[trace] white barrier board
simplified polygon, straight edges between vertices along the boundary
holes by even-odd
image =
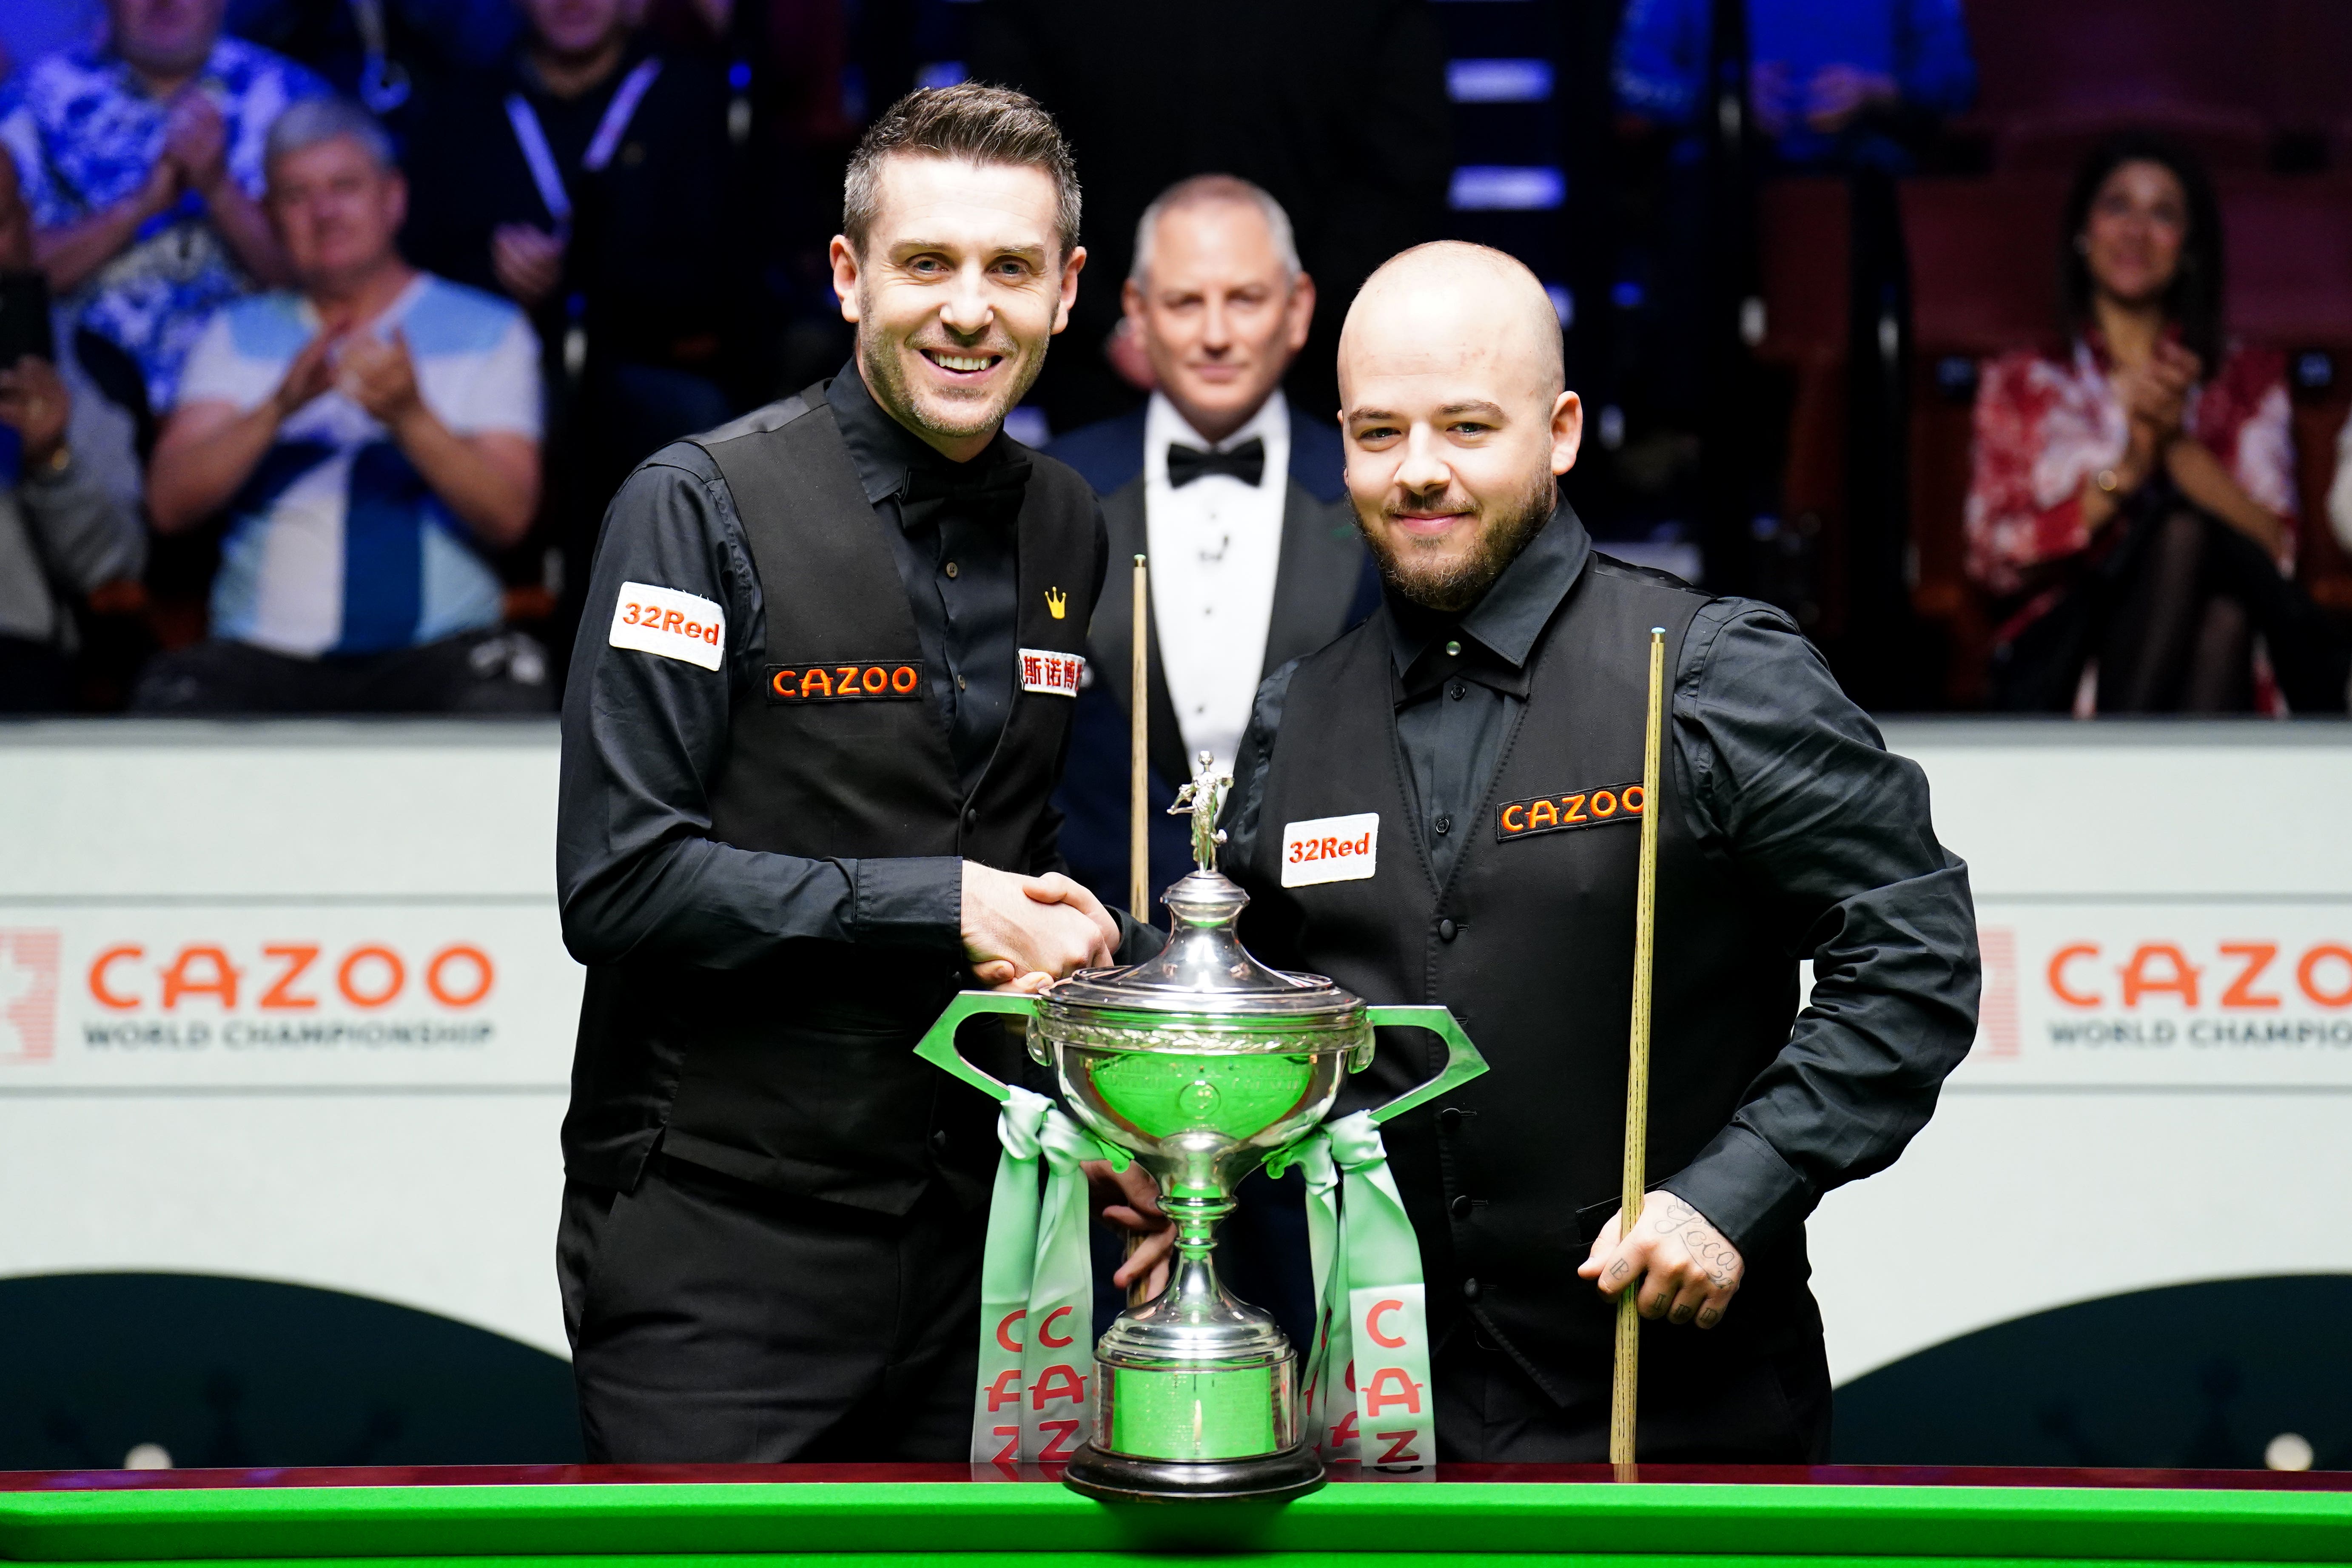
[[[1987,970],[1976,1048],[1948,1085],[1936,1117],[1893,1169],[1829,1195],[1808,1228],[1833,1376],[1840,1383],[1959,1334],[2047,1309],[2126,1291],[2226,1278],[2352,1271],[2352,1142],[2341,1131],[2352,1089],[2352,725],[2336,722],[2031,724],[1975,721],[1889,722],[1889,746],[1919,761],[1929,775],[1938,837],[1969,865]]]
[[[562,947],[552,886],[556,738],[551,721],[509,723],[55,723],[0,729],[0,1276],[98,1270],[189,1271],[264,1279],[353,1292],[437,1312],[564,1354],[552,1249],[562,1178],[558,1144],[583,974]]]
[[[555,737],[552,723],[34,724],[0,731],[0,1276],[101,1269],[186,1270],[277,1279],[354,1292],[428,1310],[563,1353],[551,1253],[561,1180],[558,1149],[581,975],[561,947],[552,889]],[[2049,1307],[2152,1286],[2268,1273],[2352,1271],[2352,726],[2020,725],[1956,721],[1889,724],[1889,742],[1927,767],[1940,837],[1970,864],[1989,963],[1984,1029],[1928,1128],[1893,1170],[1830,1196],[1810,1227],[1834,1374],[1841,1382],[1956,1335]]]

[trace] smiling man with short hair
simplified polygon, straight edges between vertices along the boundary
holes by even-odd
[[[1382,1131],[1428,1275],[1439,1460],[1591,1462],[1607,1455],[1615,1295],[1632,1289],[1643,1319],[1639,1457],[1650,1460],[1819,1462],[1826,1458],[1830,1393],[1819,1314],[1808,1290],[1802,1221],[1827,1190],[1887,1165],[1924,1122],[1973,1036],[1979,963],[1966,869],[1935,840],[1919,768],[1892,754],[1792,624],[1768,605],[1719,597],[1598,553],[1557,485],[1578,458],[1582,408],[1564,384],[1557,321],[1534,275],[1502,252],[1449,241],[1406,251],[1372,275],[1347,317],[1339,364],[1350,500],[1387,584],[1382,611],[1261,688],[1228,808],[1226,864],[1253,898],[1243,934],[1268,963],[1326,974],[1375,1004],[1449,1003],[1491,1063],[1488,1075]],[[1616,1234],[1641,820],[1649,813],[1660,830],[1649,1199],[1630,1238]],[[1641,799],[1651,631],[1664,628],[1672,696],[1658,800]],[[1368,850],[1339,877],[1294,874],[1284,846],[1374,816]],[[1350,1085],[1342,1110],[1381,1102],[1429,1076],[1421,1047],[1394,1041]],[[1798,961],[1812,963],[1811,1001],[1799,1011]]]
[[[589,1455],[619,1462],[956,1459],[968,1450],[980,1256],[997,1147],[992,1102],[940,1081],[911,1049],[956,989],[971,984],[1030,985],[1110,958],[1120,930],[1092,895],[1060,873],[1052,806],[1105,556],[1099,510],[1079,477],[1001,433],[1066,318],[1083,263],[1076,172],[1054,121],[1021,94],[971,86],[913,92],[876,121],[850,163],[832,269],[856,358],[829,382],[655,455],[625,485],[607,513],[567,693],[558,842],[566,943],[589,970],[563,1144],[568,1179],[558,1258]],[[1019,1076],[1003,1032],[976,1029],[967,1047],[1003,1078]]]

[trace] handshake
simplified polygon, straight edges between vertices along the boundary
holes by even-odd
[[[1081,968],[1112,964],[1119,939],[1118,925],[1091,891],[1063,874],[1024,877],[966,860],[962,868],[961,924],[967,958],[978,983],[999,989],[1033,992]]]

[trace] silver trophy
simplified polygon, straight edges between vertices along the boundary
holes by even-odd
[[[1127,1309],[1097,1343],[1087,1440],[1069,1462],[1065,1479],[1077,1490],[1104,1499],[1277,1497],[1303,1493],[1322,1484],[1323,1464],[1303,1439],[1297,1352],[1271,1315],[1232,1296],[1219,1282],[1213,1262],[1216,1226],[1233,1209],[1234,1186],[1271,1153],[1311,1131],[1331,1109],[1347,1073],[1370,1065],[1375,1025],[1426,1027],[1447,1041],[1449,1060],[1437,1077],[1374,1113],[1382,1121],[1485,1072],[1486,1064],[1443,1005],[1371,1006],[1322,977],[1267,969],[1244,950],[1234,927],[1249,896],[1215,868],[1221,788],[1207,758],[1171,811],[1192,816],[1196,868],[1162,895],[1174,918],[1174,934],[1159,956],[1126,969],[1083,971],[1036,997],[966,992],[927,1036],[920,1053],[967,1080],[981,1081],[952,1050],[953,1026],[974,1011],[1026,1012],[1029,1055],[1053,1070],[1063,1103],[1092,1134],[1133,1154],[1159,1182],[1161,1205],[1178,1232],[1168,1287],[1155,1300]]]

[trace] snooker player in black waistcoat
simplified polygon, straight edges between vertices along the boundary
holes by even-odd
[[[1646,1460],[1823,1461],[1831,1396],[1819,1314],[1809,1290],[1802,1221],[1826,1190],[1886,1166],[1923,1124],[1973,1037],[1979,968],[1966,869],[1933,836],[1925,779],[1841,692],[1816,652],[1779,612],[1602,557],[1556,491],[1581,434],[1550,307],[1532,274],[1501,253],[1453,242],[1404,252],[1367,282],[1345,324],[1339,363],[1349,494],[1386,582],[1385,606],[1363,626],[1266,680],[1236,768],[1226,862],[1254,899],[1243,932],[1265,962],[1325,973],[1373,1003],[1448,1003],[1492,1064],[1490,1074],[1383,1129],[1427,1268],[1440,1460],[1568,1462],[1606,1458],[1615,1293],[1634,1288],[1643,1316],[1638,1454]],[[1640,812],[1657,812],[1660,836],[1648,1201],[1631,1241],[1617,1239]],[[1385,1039],[1339,1109],[1378,1103],[1435,1073],[1444,1047],[1408,1031]],[[1664,627],[1671,696],[1659,801],[1640,801],[1651,627]],[[1797,963],[1811,959],[1815,988],[1800,1013]]]
[[[608,511],[564,709],[559,868],[565,941],[588,971],[563,1147],[567,1179],[557,1258],[589,1457],[612,1462],[961,1459],[969,1447],[981,1248],[996,1151],[993,1105],[913,1058],[912,1046],[956,990],[970,984],[1035,985],[1112,956],[1119,928],[1090,893],[1060,873],[1051,795],[1062,764],[1106,548],[1097,504],[1078,475],[1001,434],[1068,312],[1081,264],[1076,174],[1053,121],[1020,94],[962,86],[909,95],[874,123],[850,164],[833,267],[856,357],[828,383],[658,453],[630,477]],[[1017,1046],[984,1024],[965,1047],[1003,1078],[1017,1076]]]

